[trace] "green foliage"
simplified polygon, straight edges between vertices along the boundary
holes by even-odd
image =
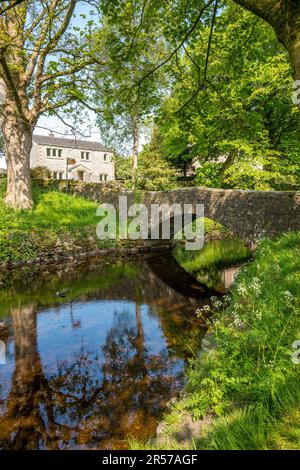
[[[215,25],[206,78],[203,74],[206,62],[209,25],[199,29],[194,35],[185,53],[172,64],[171,73],[173,77],[171,94],[164,102],[156,121],[163,140],[165,157],[182,169],[194,159],[199,160],[201,165],[197,175],[197,184],[204,186],[249,189],[290,189],[299,187],[300,177],[299,161],[300,147],[299,131],[300,127],[299,114],[291,99],[292,88],[289,61],[286,51],[280,46],[272,28],[248,12],[229,1],[225,1],[224,6],[219,12]],[[219,156],[223,158],[224,163],[215,163]]]
[[[114,158],[115,166],[116,177],[117,179],[128,180],[131,178],[131,170],[132,164],[131,159],[119,156],[115,156]]]
[[[105,68],[99,67],[95,75],[95,82],[97,86],[95,90],[95,99],[102,111],[98,118],[98,124],[106,144],[114,147],[120,152],[124,153],[132,146],[135,132],[139,135],[144,126],[148,124],[148,117],[160,101],[161,86],[159,73],[150,74],[148,80],[141,80],[151,69],[153,61],[157,55],[162,54],[163,42],[156,25],[152,22],[154,9],[150,8],[141,0],[136,1],[130,0],[122,3],[122,7],[114,5],[111,1],[108,6],[105,1],[101,3],[105,14],[102,19],[101,26],[96,35],[95,43],[98,53],[106,57]]]
[[[212,317],[207,320],[208,332],[207,338],[211,338],[217,347],[202,352],[191,362],[186,389],[186,396],[177,402],[165,419],[165,423],[180,421],[181,413],[191,412],[197,420],[209,415],[213,418],[212,423],[207,423],[194,443],[197,449],[240,449],[299,449],[300,444],[299,421],[300,397],[300,366],[292,362],[293,342],[300,339],[300,233],[292,233],[281,236],[277,241],[264,240],[260,245],[254,261],[245,265],[236,279],[230,297],[225,298],[225,303],[215,298],[212,307],[204,308],[199,313],[203,319],[207,318],[207,311],[211,308]],[[172,425],[168,427],[172,437]],[[173,438],[172,447],[177,448]],[[147,443],[143,448],[149,448]]]
[[[32,169],[31,170],[31,178],[40,180],[44,179],[47,179],[51,177],[51,171],[49,170],[45,167],[40,166]]]
[[[222,164],[213,162],[204,162],[200,169],[197,172],[195,182],[197,186],[214,188],[222,187]]]
[[[163,158],[161,150],[161,146],[159,137],[155,136],[155,132],[154,132],[151,143],[144,146],[144,148],[139,156],[138,187],[139,189],[148,190],[163,190],[174,189],[176,186],[176,169]]]
[[[289,406],[294,409],[300,405],[299,385],[300,381],[300,368],[291,361],[292,343],[300,337],[300,318],[299,314],[300,286],[300,269],[299,258],[300,232],[283,236],[276,242],[264,241],[259,248],[255,262],[248,265],[241,271],[233,288],[229,306],[211,323],[210,328],[217,344],[217,349],[213,352],[203,354],[190,370],[187,391],[191,394],[182,406],[193,411],[196,418],[211,412],[224,418],[217,422],[209,443],[205,440],[205,446],[214,446],[213,440],[216,433],[220,436],[223,423],[232,431],[230,436],[235,435],[233,447],[226,448],[264,448],[269,445],[268,430],[269,425],[275,433],[274,421],[284,419]],[[248,438],[245,434],[239,443],[240,433],[235,431],[239,421],[241,427],[249,422]],[[258,419],[264,441],[255,442],[253,434],[258,433],[255,423]],[[297,443],[299,447],[299,434]],[[265,419],[261,420],[264,413]]]
[[[72,239],[78,233],[81,237],[85,237],[91,228],[95,229],[98,219],[96,215],[97,204],[79,197],[64,194],[56,190],[41,188],[39,185],[33,184],[33,193],[35,204],[35,208],[31,211],[16,211],[4,205],[3,200],[6,184],[6,178],[0,179],[0,261],[14,261],[29,260],[35,258],[38,254],[48,250],[59,242],[60,237]]]
[[[233,289],[230,305],[212,326],[218,345],[218,349],[213,360],[218,363],[217,367],[210,371],[213,375],[223,396],[222,405],[225,409],[228,403],[237,402],[241,403],[262,402],[267,401],[271,404],[281,386],[300,372],[293,364],[290,356],[292,351],[291,346],[299,334],[300,323],[299,310],[300,288],[300,275],[299,252],[300,234],[283,235],[277,242],[266,241],[261,244],[254,263],[250,264],[242,270]],[[197,382],[198,367],[191,374],[192,383]]]

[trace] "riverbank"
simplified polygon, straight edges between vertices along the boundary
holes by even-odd
[[[292,345],[300,338],[300,233],[292,233],[281,237],[276,241],[263,241],[259,247],[254,260],[243,268],[237,278],[231,293],[222,307],[216,302],[214,314],[208,324],[208,334],[205,345],[191,364],[187,374],[187,384],[182,398],[172,405],[159,429],[159,439],[143,444],[131,441],[132,449],[142,448],[165,449],[169,448],[224,449],[300,449],[299,419],[300,415],[300,364],[296,363],[300,359]]]
[[[131,254],[147,252],[162,248],[149,241],[113,240],[98,240],[96,233],[96,226],[100,219],[96,215],[98,204],[82,197],[63,193],[54,187],[33,182],[33,195],[35,205],[33,211],[17,211],[7,208],[3,202],[6,185],[6,181],[3,177],[0,181],[0,262],[1,270],[18,268],[25,265],[57,263],[62,260],[73,260],[75,264],[79,258],[90,256],[101,255],[117,252],[121,254]]]
[[[82,196],[62,192],[52,181],[46,182],[33,181],[34,210],[30,211],[17,211],[7,208],[3,202],[6,186],[6,178],[0,178],[0,265],[2,273],[0,277],[0,282],[4,282],[5,267],[10,270],[24,265],[57,263],[64,260],[77,262],[78,258],[112,253],[129,254],[143,253],[160,249],[165,249],[169,242],[159,243],[149,240],[98,240],[96,233],[96,228],[99,218],[95,213],[99,204]],[[206,235],[212,238],[219,238],[230,236],[229,232],[223,227],[211,221],[207,220],[205,224]]]

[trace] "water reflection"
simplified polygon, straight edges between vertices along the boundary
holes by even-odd
[[[10,336],[5,339],[7,350],[7,364],[0,368],[1,387],[0,392],[0,445],[2,449],[120,448],[126,447],[125,439],[129,436],[146,436],[153,433],[167,401],[182,385],[184,364],[187,356],[185,347],[190,335],[192,339],[196,336],[201,340],[203,329],[193,314],[198,304],[206,300],[205,296],[198,299],[179,293],[158,278],[149,267],[149,262],[144,260],[134,263],[110,265],[99,268],[92,264],[80,267],[74,275],[62,270],[58,275],[47,277],[47,284],[39,277],[30,286],[22,281],[18,287],[2,292],[1,313],[10,324]],[[58,289],[67,293],[65,298],[56,297]],[[195,285],[191,290],[194,294]]]
[[[239,271],[239,265],[233,265],[249,259],[251,254],[247,246],[240,239],[225,239],[223,240],[214,240],[206,243],[201,251],[186,251],[182,245],[177,246],[173,253],[175,258],[185,271],[195,277],[199,283],[203,283],[209,287],[212,287],[220,293],[224,293],[230,288],[234,281],[236,275]]]
[[[132,262],[106,263],[95,259],[74,269],[62,265],[56,273],[41,273],[33,278],[25,276],[10,289],[0,292],[0,317],[10,324],[8,337],[2,338],[6,345],[6,365],[0,366],[0,448],[5,449],[74,449],[125,448],[127,436],[147,438],[153,434],[167,402],[182,386],[184,368],[191,351],[199,349],[205,326],[194,316],[195,308],[208,301],[213,291],[200,284],[167,257],[153,257]],[[64,297],[56,296],[56,292],[64,292]]]

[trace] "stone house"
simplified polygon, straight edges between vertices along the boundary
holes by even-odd
[[[77,180],[87,182],[103,182],[115,180],[115,171],[113,157],[113,152],[98,142],[86,141],[75,139],[56,137],[51,133],[49,136],[33,135],[33,144],[31,152],[30,163],[31,168],[43,167],[48,169],[51,173],[52,177],[56,179],[62,179]]]

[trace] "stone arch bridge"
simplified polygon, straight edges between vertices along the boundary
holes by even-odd
[[[247,243],[253,244],[265,237],[273,238],[285,232],[300,230],[300,192],[284,191],[272,191],[232,190],[197,188],[183,188],[167,191],[125,191],[105,190],[100,184],[83,184],[75,183],[70,187],[70,191],[101,203],[112,203],[117,209],[119,202],[118,196],[128,196],[128,206],[134,203],[144,203],[150,212],[151,204],[166,204],[171,205],[175,203],[184,204],[204,204],[204,215],[214,221],[219,222],[242,239]]]

